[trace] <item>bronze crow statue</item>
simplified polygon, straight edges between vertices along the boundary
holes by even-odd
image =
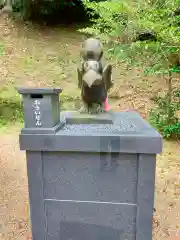
[[[107,93],[112,86],[113,85],[111,77],[112,69],[112,65],[104,65],[102,61],[103,51],[102,46],[99,40],[94,38],[89,38],[83,44],[81,53],[83,61],[82,64],[81,69],[78,68],[78,86],[81,90],[81,97],[83,102],[83,106],[80,110],[80,112],[85,113],[97,114],[98,113],[104,112],[104,103],[107,97]]]

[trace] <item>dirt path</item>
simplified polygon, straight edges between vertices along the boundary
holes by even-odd
[[[1,240],[8,240],[12,239],[23,240],[27,239],[28,233],[29,222],[28,221],[28,193],[26,171],[26,167],[25,154],[19,151],[18,142],[18,135],[4,135],[0,137],[1,144],[0,145],[0,169],[1,167],[0,176],[0,237]]]
[[[179,237],[176,239],[180,239],[180,173],[180,145],[175,142],[170,142],[164,141],[164,145],[163,154],[159,155],[157,160],[156,181],[156,185],[155,206],[156,210],[155,214],[154,231],[154,240],[159,240],[172,239],[176,240],[175,236]]]

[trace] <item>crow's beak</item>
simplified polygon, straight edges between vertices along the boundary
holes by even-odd
[[[83,81],[89,86],[87,87],[91,87],[94,83],[94,82],[98,80],[101,81],[102,78],[101,75],[93,70],[89,70],[88,72],[84,74],[83,79]]]

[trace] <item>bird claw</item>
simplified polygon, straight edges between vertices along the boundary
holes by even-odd
[[[104,108],[105,107],[99,104],[93,104],[92,107],[88,107],[88,105],[86,104],[82,104],[84,105],[80,108],[79,112],[81,113],[88,114],[86,113],[93,114],[99,114],[105,112]]]
[[[104,110],[103,106],[102,106],[99,104],[93,104],[92,111],[91,109],[91,114],[99,114],[104,112]]]
[[[80,108],[79,112],[82,113],[88,113],[89,111],[89,109],[87,105],[86,104],[82,104],[84,105]]]

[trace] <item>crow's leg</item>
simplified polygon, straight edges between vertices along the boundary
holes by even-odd
[[[105,112],[104,107],[104,105],[102,104],[93,104],[91,111],[91,114],[97,114]]]
[[[81,107],[79,111],[81,112],[79,113],[89,113],[89,107],[87,103],[83,102],[83,106]]]

